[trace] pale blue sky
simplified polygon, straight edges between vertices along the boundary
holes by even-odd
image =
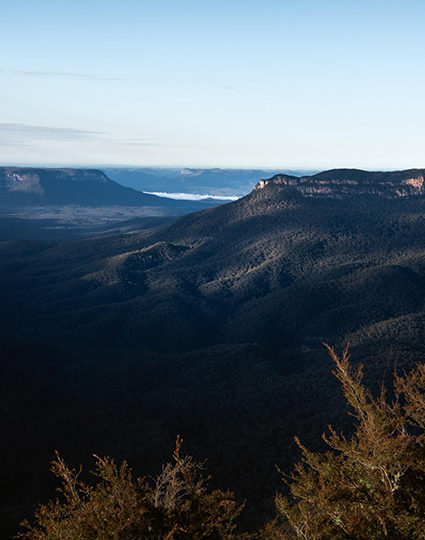
[[[425,4],[423,0],[386,1],[316,0],[224,0],[171,1],[163,0],[44,0],[0,0],[1,14],[0,53],[0,163],[45,164],[101,164],[309,168],[349,167],[378,168],[425,167],[425,49],[424,42]]]

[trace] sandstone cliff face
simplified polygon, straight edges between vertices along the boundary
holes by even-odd
[[[353,169],[335,169],[308,176],[297,177],[283,174],[279,174],[267,179],[260,180],[255,187],[256,190],[264,189],[267,185],[278,186],[294,190],[306,197],[320,197],[339,198],[358,195],[371,195],[390,198],[425,195],[425,169],[414,169],[402,171],[382,172],[371,172]]]
[[[6,171],[2,176],[1,181],[2,185],[11,191],[43,194],[43,189],[41,185],[39,175],[30,172],[22,174],[12,169]]]
[[[16,167],[0,167],[0,187],[6,187],[11,190],[19,191],[42,192],[42,185],[53,177],[56,181],[79,182],[87,182],[108,183],[108,178],[102,171],[93,169],[68,169],[64,168],[60,169],[51,169]]]

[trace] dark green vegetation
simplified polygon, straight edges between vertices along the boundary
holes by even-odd
[[[65,218],[61,218],[49,216],[44,218],[39,216],[31,218],[25,217],[0,216],[0,242],[15,240],[24,241],[22,240],[58,242],[108,235],[137,233],[158,228],[162,228],[174,222],[178,217],[172,216],[156,217],[138,217],[131,219],[118,219],[119,215],[111,215],[113,209],[109,207],[103,208],[100,214],[93,209],[82,209],[77,213],[74,207]],[[86,219],[81,220],[82,213]],[[122,212],[117,209],[118,214]]]
[[[146,538],[154,540],[202,539],[217,540],[288,540],[300,538],[305,540],[346,539],[382,540],[386,539],[409,540],[425,538],[425,364],[419,364],[408,373],[394,374],[394,399],[388,399],[384,385],[376,397],[363,385],[363,367],[352,368],[347,348],[340,359],[333,349],[327,347],[335,364],[334,374],[340,382],[355,423],[355,431],[350,438],[338,433],[330,425],[323,439],[329,449],[318,453],[311,452],[296,438],[297,443],[302,452],[302,460],[296,464],[292,475],[283,473],[283,479],[290,490],[290,497],[276,494],[276,517],[257,532],[239,534],[236,523],[244,506],[235,502],[233,493],[209,489],[202,464],[181,453],[182,440],[178,436],[172,462],[165,465],[156,477],[134,479],[126,461],[119,468],[112,459],[96,457],[95,482],[87,483],[80,478],[81,470],[70,469],[57,454],[51,470],[62,481],[61,498],[38,507],[32,523],[24,522],[21,526],[26,530],[17,537],[37,540],[132,540]]]
[[[306,197],[294,187],[273,182],[238,201],[183,217],[168,228],[148,234],[116,235],[72,243],[4,242],[0,247],[1,340],[2,345],[0,418],[9,443],[1,449],[2,519],[13,527],[35,502],[49,496],[51,485],[47,471],[54,449],[58,449],[68,462],[81,463],[93,452],[128,459],[136,472],[158,472],[179,432],[196,458],[208,458],[208,470],[214,473],[212,486],[235,490],[238,500],[248,499],[242,522],[255,527],[273,514],[273,494],[281,482],[275,464],[287,469],[299,453],[292,437],[295,433],[314,451],[328,423],[351,430],[321,342],[339,345],[351,340],[353,357],[365,363],[366,378],[372,387],[393,370],[395,359],[402,368],[421,358],[424,349],[425,251],[425,197],[408,186],[406,197],[398,197],[392,185],[423,176],[423,170],[387,178],[392,189],[371,195],[357,194],[354,187],[340,199],[324,193]]]
[[[173,352],[226,343],[254,343],[281,348],[318,345],[325,339],[333,342],[349,338],[355,345],[389,334],[389,328],[398,327],[399,339],[418,344],[422,337],[420,327],[425,286],[423,278],[424,262],[425,200],[422,196],[391,199],[361,196],[342,199],[303,197],[285,186],[272,184],[235,202],[184,217],[168,228],[149,235],[114,236],[65,245],[25,244],[4,245],[0,278],[4,311],[8,313],[3,327],[13,339],[41,338],[51,344],[69,346],[128,348],[146,346]],[[26,305],[24,314],[19,308],[15,314],[18,305]]]

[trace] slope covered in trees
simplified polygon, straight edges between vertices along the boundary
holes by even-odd
[[[63,245],[3,245],[0,273],[5,331],[15,339],[39,337],[60,346],[83,343],[85,348],[146,346],[164,350],[187,350],[216,344],[254,342],[283,348],[315,345],[325,339],[333,342],[348,338],[355,344],[390,337],[416,344],[422,342],[425,257],[425,198],[421,196],[391,199],[362,195],[341,199],[305,197],[283,185],[271,184],[233,203],[186,216],[168,228],[149,236],[133,234]],[[17,308],[25,304],[24,312]]]

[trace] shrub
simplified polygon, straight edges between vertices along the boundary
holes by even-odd
[[[279,495],[275,498],[280,522],[270,528],[270,538],[339,539],[378,539],[391,538],[404,539],[425,538],[425,365],[419,365],[411,373],[395,376],[394,399],[389,400],[383,385],[378,397],[374,398],[362,383],[363,374],[361,366],[355,369],[350,365],[348,349],[343,352],[342,357],[338,357],[333,348],[327,347],[336,365],[334,373],[341,383],[344,394],[355,420],[355,432],[349,439],[329,426],[329,434],[322,436],[329,449],[322,453],[312,453],[296,439],[303,456],[291,476],[282,475],[289,486],[291,498]]]
[[[40,506],[35,514],[35,523],[23,522],[25,531],[17,537],[35,540],[106,540],[165,539],[170,540],[184,538],[220,540],[235,538],[235,521],[244,506],[237,505],[231,492],[208,491],[203,464],[197,462],[190,456],[181,456],[182,439],[178,438],[172,462],[166,464],[156,479],[135,478],[125,461],[118,467],[112,459],[95,456],[96,466],[93,472],[97,480],[92,486],[80,480],[81,470],[70,469],[58,454],[52,465],[52,471],[62,481],[61,497],[45,505]]]

